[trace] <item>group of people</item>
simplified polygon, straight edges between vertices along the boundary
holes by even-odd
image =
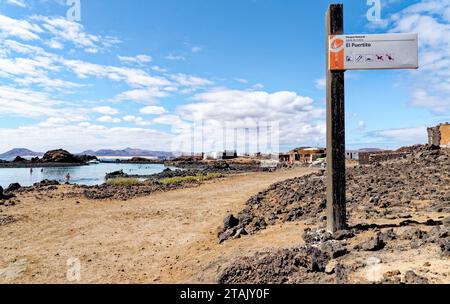
[[[67,173],[65,177],[65,180],[67,183],[70,182],[70,177],[71,179],[70,173]],[[33,172],[33,168],[30,168],[30,175],[32,175],[34,171]],[[45,172],[44,171],[43,167],[41,170],[41,173]]]
[[[33,168],[30,168],[30,174],[33,174],[34,170],[33,172]],[[43,173],[44,169],[42,167],[41,172],[42,173]]]

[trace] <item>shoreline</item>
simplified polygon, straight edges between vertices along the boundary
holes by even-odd
[[[0,162],[0,169],[4,169],[27,168],[44,168],[67,167],[75,167],[88,166],[93,164],[87,163],[30,163],[24,163],[4,162]],[[119,161],[99,161],[100,164],[127,164],[146,165],[150,165],[154,164],[165,165],[164,161],[158,162],[147,162]],[[97,163],[92,163],[95,164]]]

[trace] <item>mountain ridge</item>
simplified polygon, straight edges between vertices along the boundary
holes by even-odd
[[[37,152],[24,148],[14,148],[2,154],[0,154],[0,158],[14,158],[18,156],[24,157],[25,156],[37,157],[41,157],[45,154],[41,152]]]
[[[152,157],[173,157],[173,152],[145,150],[143,149],[130,148],[120,150],[110,149],[101,149],[96,151],[92,150],[86,150],[78,154],[88,155],[99,156],[108,156],[137,157],[141,156]]]

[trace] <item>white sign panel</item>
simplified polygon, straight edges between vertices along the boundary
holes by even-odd
[[[360,70],[383,69],[418,69],[418,34],[371,34],[367,35],[363,34],[360,35],[331,35],[329,39],[329,66],[330,70]]]

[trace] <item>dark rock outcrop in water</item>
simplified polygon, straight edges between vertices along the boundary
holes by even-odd
[[[27,160],[21,157],[22,156],[18,156],[12,161],[15,163],[26,162]]]
[[[117,178],[124,178],[129,176],[122,171],[124,170],[118,170],[120,171],[116,171],[109,173],[108,172],[105,176],[105,180],[107,180]]]
[[[98,159],[94,156],[89,156],[85,155],[79,156],[74,155],[65,150],[61,149],[57,150],[52,150],[45,153],[40,162],[49,163],[85,163],[91,160],[93,160]]]
[[[46,152],[42,158],[34,157],[30,160],[28,160],[18,155],[12,162],[4,161],[0,162],[2,168],[24,168],[31,167],[29,168],[44,167],[69,166],[86,165],[89,161],[98,159],[94,156],[82,155],[74,155],[65,150],[60,149]]]

